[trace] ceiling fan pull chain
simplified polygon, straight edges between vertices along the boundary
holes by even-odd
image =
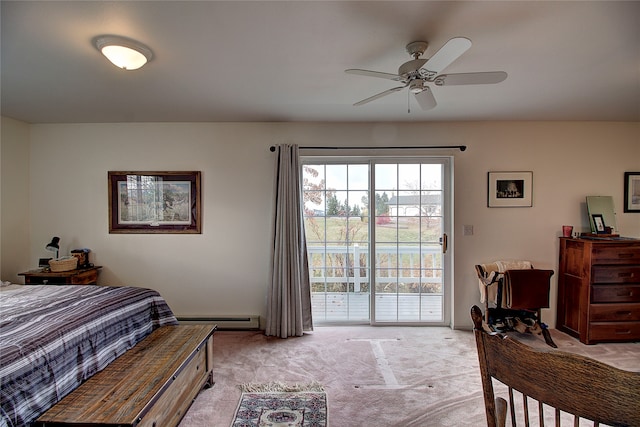
[[[407,92],[407,100],[408,114],[410,114],[410,92]]]

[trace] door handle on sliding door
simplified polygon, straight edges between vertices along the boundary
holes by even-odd
[[[439,242],[442,246],[442,252],[444,255],[447,251],[448,247],[448,237],[446,233],[443,233],[442,237],[439,238]]]

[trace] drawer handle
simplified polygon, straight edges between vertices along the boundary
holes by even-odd
[[[632,297],[633,295],[633,291],[629,291],[627,292],[618,292],[617,295],[619,297]]]
[[[631,258],[633,257],[633,253],[620,253],[618,254],[619,258]]]
[[[618,311],[617,310],[616,315],[621,316],[625,316],[627,317],[632,315],[631,311]]]
[[[629,278],[633,277],[633,273],[629,272],[619,272],[618,275],[618,277],[623,278]]]
[[[618,335],[627,335],[631,334],[631,330],[627,329],[628,330],[617,330],[614,332]]]

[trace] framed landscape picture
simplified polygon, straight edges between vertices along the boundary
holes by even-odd
[[[640,172],[625,172],[624,191],[624,212],[635,212],[640,213]]]
[[[532,207],[532,179],[533,173],[530,171],[519,171],[515,172],[488,172],[488,207]]]
[[[201,233],[200,171],[182,172],[138,172],[108,171],[109,192],[109,233]]]

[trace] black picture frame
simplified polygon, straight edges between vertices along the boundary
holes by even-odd
[[[605,234],[607,233],[606,226],[604,220],[604,218],[602,214],[592,214],[592,217],[596,233],[599,234]]]
[[[202,225],[201,212],[201,171],[108,171],[108,177],[109,233],[159,233],[200,234]]]
[[[491,208],[510,207],[533,207],[533,171],[492,171],[488,172],[487,193],[487,206]]]
[[[625,172],[624,177],[624,213],[640,213],[640,172]]]

